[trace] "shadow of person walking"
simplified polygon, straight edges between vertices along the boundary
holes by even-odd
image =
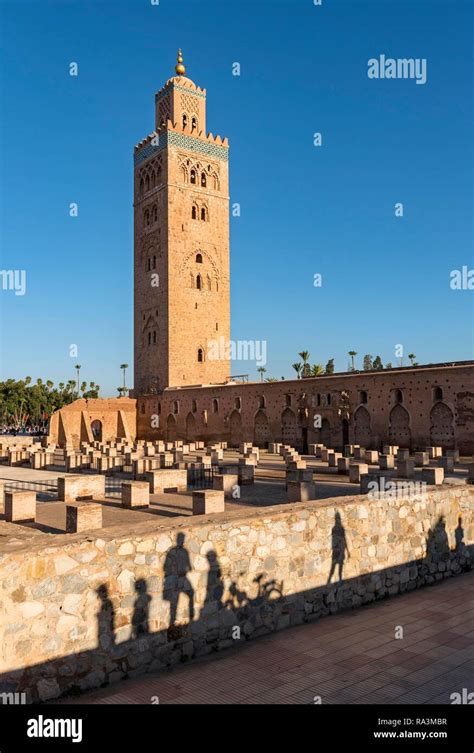
[[[427,559],[433,563],[445,562],[450,559],[450,550],[448,537],[446,529],[446,522],[444,516],[440,515],[433,529],[429,529],[426,542],[426,553]]]
[[[465,548],[464,535],[464,530],[462,524],[462,518],[460,515],[458,518],[458,524],[454,532],[455,542],[455,552],[462,554]]]
[[[221,569],[217,554],[214,550],[210,550],[206,556],[209,564],[209,568],[207,578],[206,594],[203,609],[211,607],[211,609],[215,603],[219,611],[223,606],[224,583]]]
[[[189,602],[188,614],[190,623],[194,618],[194,590],[187,576],[192,569],[189,553],[184,546],[185,534],[178,532],[176,540],[176,545],[169,550],[166,555],[164,566],[163,599],[170,602],[170,619],[169,626],[173,627],[176,622],[179,598],[181,593],[185,594]]]
[[[109,596],[108,588],[106,584],[101,584],[95,591],[101,602],[100,608],[97,614],[98,640],[98,647],[106,651],[111,650],[115,644],[115,610],[112,601]]]
[[[137,595],[134,605],[134,611],[132,617],[132,637],[137,638],[149,632],[149,605],[151,598],[147,591],[147,584],[145,579],[141,578],[136,581],[135,588]]]
[[[346,553],[348,558],[350,558],[350,553],[347,544],[345,530],[342,524],[341,516],[339,512],[335,512],[335,523],[332,529],[331,534],[332,562],[327,584],[330,584],[337,566],[338,569],[338,577],[339,583],[342,581],[343,569]]]

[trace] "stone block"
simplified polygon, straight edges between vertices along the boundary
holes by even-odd
[[[397,451],[397,462],[399,461],[403,461],[409,459],[410,455],[410,453],[409,449],[405,448],[399,448]]]
[[[148,507],[150,500],[150,486],[148,481],[124,481],[121,486],[122,496],[122,506],[127,508],[144,507]]]
[[[397,455],[397,476],[404,478],[413,478],[415,474],[415,463],[414,459],[408,458],[404,460],[399,460]]]
[[[150,492],[153,494],[162,493],[166,491],[176,491],[181,492],[187,490],[187,469],[161,469],[158,470],[146,472],[145,477],[150,486]]]
[[[338,473],[344,474],[349,472],[350,461],[349,457],[340,457],[337,461],[337,467]]]
[[[430,457],[428,452],[424,451],[419,451],[415,453],[415,467],[419,467],[428,466]]]
[[[92,502],[77,502],[66,505],[66,533],[77,533],[102,527],[102,505]]]
[[[359,460],[365,460],[365,456],[366,452],[365,448],[360,446],[355,445],[354,448],[354,459]]]
[[[225,498],[233,498],[233,493],[236,486],[239,486],[238,479],[238,474],[227,474],[216,474],[213,479],[213,490],[223,491]]]
[[[101,475],[94,475],[85,474],[81,475],[68,475],[62,478],[58,477],[58,500],[68,502],[77,500],[94,499],[103,499],[105,495],[105,476]]]
[[[450,457],[440,456],[442,457],[437,457],[437,461],[438,467],[442,468],[445,473],[454,471],[454,458]]]
[[[378,464],[379,458],[379,454],[377,451],[371,450],[366,450],[365,455],[365,461],[369,464]]]
[[[288,502],[304,502],[316,499],[316,486],[313,482],[295,481],[291,481],[287,483]]]
[[[197,515],[210,514],[224,512],[225,508],[224,495],[224,491],[216,490],[200,490],[192,492],[192,505],[193,515]]]
[[[379,457],[379,465],[380,469],[385,470],[394,469],[395,465],[395,458],[393,454],[380,454]]]
[[[328,455],[328,461],[329,467],[333,467],[336,468],[338,463],[338,460],[342,458],[342,453],[332,452],[331,451]]]
[[[360,484],[361,476],[368,473],[368,465],[364,463],[350,463],[349,468],[349,479],[351,483],[355,483]]]
[[[19,522],[34,521],[36,516],[36,492],[32,491],[15,491],[11,492],[7,491],[4,494],[4,511],[6,522]]]
[[[423,467],[421,472],[422,476],[422,481],[429,485],[441,485],[444,480],[444,469],[441,467],[435,467],[431,468]]]
[[[244,464],[239,459],[238,474],[238,482],[240,486],[254,484],[254,466],[246,463],[245,459]]]

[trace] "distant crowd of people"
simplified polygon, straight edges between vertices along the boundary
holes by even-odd
[[[48,431],[46,427],[35,425],[20,426],[4,424],[0,424],[0,435],[25,436],[43,436],[47,435]]]

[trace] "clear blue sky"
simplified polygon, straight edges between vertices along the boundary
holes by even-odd
[[[0,290],[3,329],[1,378],[32,376],[66,381],[75,377],[74,363],[82,363],[82,378],[100,383],[105,396],[121,384],[120,362],[133,363],[132,315],[133,311],[132,157],[134,144],[154,129],[154,94],[173,72],[177,46],[182,46],[189,77],[207,90],[208,130],[230,138],[231,202],[241,203],[241,217],[231,219],[232,338],[268,340],[267,376],[295,376],[291,368],[299,350],[310,350],[312,363],[334,357],[337,370],[346,370],[350,348],[395,363],[394,348],[399,342],[422,363],[473,358],[472,322],[474,291],[450,289],[450,271],[473,266],[472,2],[432,0],[325,1],[317,8],[311,0],[223,1],[160,0],[158,7],[147,0],[0,2],[3,52],[1,91],[1,269],[26,269],[27,293],[23,296]],[[370,80],[367,76],[367,59],[380,56],[427,58],[427,84],[418,86],[413,80]],[[235,363],[232,372],[256,375],[255,364]],[[79,217],[69,218],[69,203],[79,202]],[[404,218],[395,218],[394,203],[404,202]],[[69,77],[69,62],[79,63],[79,77]],[[313,147],[313,133],[322,132],[323,147]],[[69,345],[78,344],[79,358],[69,358]],[[315,273],[324,275],[321,289],[312,284]],[[232,76],[232,63],[241,63],[241,77]]]

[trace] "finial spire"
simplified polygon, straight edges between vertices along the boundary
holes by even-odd
[[[183,62],[182,51],[180,48],[178,51],[177,60],[177,64],[175,68],[176,74],[180,76],[184,75],[186,70],[184,65]]]

